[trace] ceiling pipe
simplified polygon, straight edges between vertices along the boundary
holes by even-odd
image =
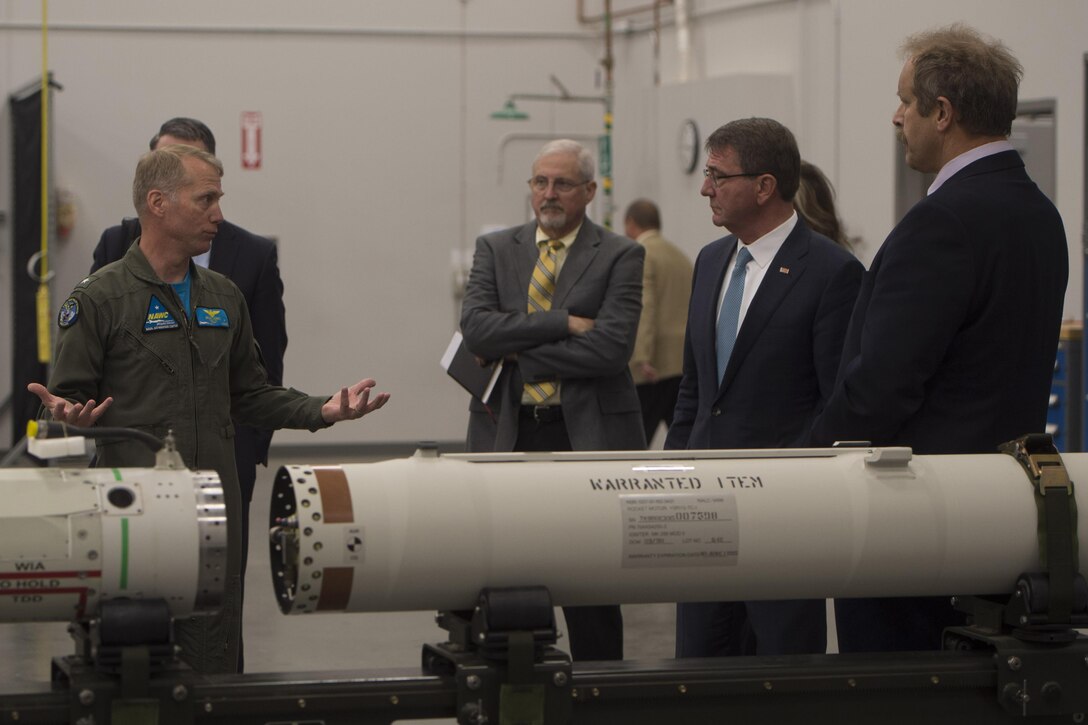
[[[606,229],[612,229],[612,220],[614,208],[613,192],[614,178],[612,147],[613,124],[614,84],[613,72],[614,68],[612,0],[604,0],[604,21],[605,57],[601,60],[605,71],[605,104],[604,121],[605,131],[599,156],[600,173],[602,177],[602,186],[604,199],[603,224]]]
[[[661,41],[660,37],[661,29],[660,3],[655,2],[653,8],[652,52],[653,80],[655,87],[660,85],[660,69]]]
[[[583,24],[591,24],[600,22],[605,20],[608,15],[613,19],[640,14],[651,11],[656,12],[660,6],[673,4],[673,0],[655,0],[650,4],[614,11],[609,8],[599,15],[591,16],[587,15],[585,11],[585,4],[584,0],[577,0],[577,12],[579,22]],[[610,2],[605,3],[610,5]]]
[[[678,83],[686,83],[692,80],[692,57],[690,43],[690,26],[687,0],[677,0],[675,17],[678,61]]]
[[[523,100],[576,102],[585,102],[606,103],[606,98],[603,96],[592,96],[561,94],[512,93],[508,97],[512,101]]]

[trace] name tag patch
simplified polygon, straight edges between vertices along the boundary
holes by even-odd
[[[229,319],[226,311],[221,308],[215,308],[197,307],[195,319],[199,327],[229,328]]]
[[[154,332],[179,328],[179,323],[156,296],[152,294],[144,324],[144,332]]]

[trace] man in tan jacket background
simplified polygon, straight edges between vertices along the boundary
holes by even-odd
[[[683,367],[683,347],[693,268],[691,261],[681,250],[661,235],[660,213],[657,206],[649,199],[638,199],[630,204],[625,215],[625,234],[646,248],[646,256],[643,274],[643,308],[630,367],[640,399],[647,442],[651,441],[660,422],[671,425]]]

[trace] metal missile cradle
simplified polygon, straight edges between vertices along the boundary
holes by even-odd
[[[1075,630],[1088,627],[1088,588],[1081,574],[1074,484],[1064,459],[1088,466],[1088,454],[1058,455],[1048,437],[1028,436],[1002,448],[1018,461],[1035,493],[1036,511],[1022,514],[1038,520],[1038,567],[1009,577],[1007,602],[972,595],[954,597],[955,606],[970,615],[971,625],[946,630],[943,651],[931,652],[574,663],[561,648],[552,604],[567,604],[545,586],[485,586],[463,607],[441,609],[436,617],[446,641],[422,646],[420,669],[238,675],[199,675],[164,653],[171,653],[170,605],[161,600],[111,599],[70,627],[78,644],[74,655],[53,659],[53,682],[11,693],[0,683],[0,723],[157,723],[308,724],[387,723],[410,719],[453,718],[466,725],[533,723],[831,723],[879,721],[883,723],[1082,723],[1088,710],[1088,641]],[[271,534],[282,608],[320,607],[321,594],[314,603],[303,602],[297,563],[322,532],[300,533],[296,503],[287,495],[273,507]],[[901,466],[904,455],[871,448],[866,466]],[[345,608],[355,599],[345,592],[326,601],[326,609]],[[283,469],[285,481],[309,480]]]

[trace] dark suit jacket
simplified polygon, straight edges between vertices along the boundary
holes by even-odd
[[[480,237],[477,241],[474,261],[462,308],[461,326],[467,348],[476,355],[491,360],[517,354],[517,363],[507,363],[487,407],[474,398],[471,402],[467,446],[473,452],[513,450],[517,437],[518,415],[524,381],[561,380],[561,406],[573,450],[643,450],[646,445],[638,397],[628,368],[640,315],[644,249],[629,239],[608,231],[586,219],[559,273],[551,311],[527,314],[527,290],[539,253],[535,241],[535,222]],[[595,328],[581,337],[567,334],[568,313],[595,319]]]
[[[243,293],[252,323],[254,337],[260,347],[262,359],[270,381],[276,385],[282,385],[284,354],[287,346],[283,286],[278,267],[278,256],[275,244],[269,240],[223,220],[213,241],[209,267],[231,279]],[[141,232],[138,219],[126,218],[118,225],[104,231],[93,254],[92,272],[107,264],[120,259]],[[239,438],[252,438],[256,462],[266,463],[272,432],[238,426]]]
[[[812,430],[812,443],[825,446],[836,440],[868,440],[877,445],[906,445],[923,454],[993,452],[1001,442],[1044,429],[1068,272],[1067,242],[1059,212],[1030,179],[1017,152],[1008,151],[977,160],[951,177],[933,194],[916,204],[890,234],[867,272],[850,324],[835,391]]]
[[[849,252],[808,228],[800,217],[770,265],[741,323],[731,357],[722,380],[717,380],[716,319],[725,270],[737,244],[733,234],[703,247],[696,263],[684,350],[684,371],[673,422],[664,445],[668,449],[770,448],[801,446],[815,415],[832,390],[848,320],[864,268]]]

